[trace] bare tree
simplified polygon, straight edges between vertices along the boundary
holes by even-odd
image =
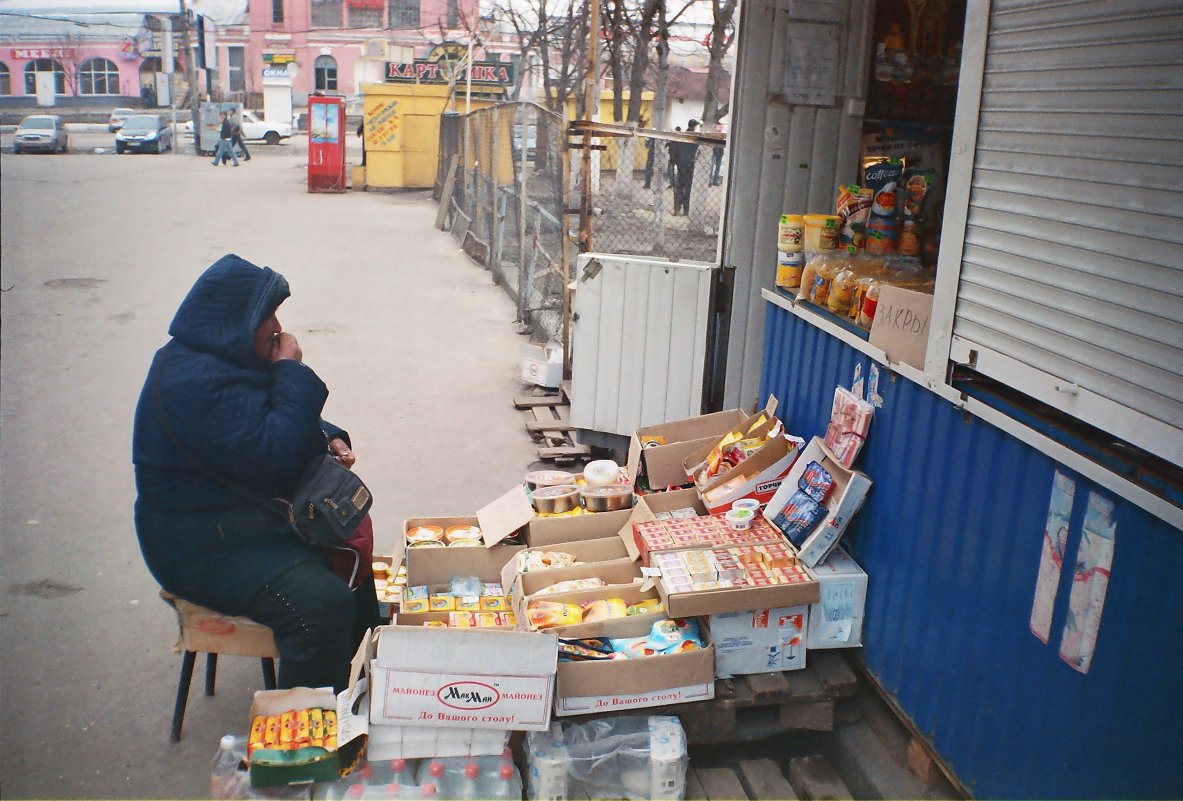
[[[737,0],[710,0],[712,6],[713,20],[708,42],[709,62],[702,116],[705,130],[711,130],[714,124],[729,112],[729,104],[721,104],[719,98],[719,88],[723,78],[723,60],[734,39],[734,17]]]

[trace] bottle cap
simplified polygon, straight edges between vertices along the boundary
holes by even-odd
[[[476,779],[479,773],[479,766],[474,762],[469,762],[464,769],[464,776],[468,779]]]
[[[236,739],[234,735],[230,734],[222,736],[220,743],[220,748],[226,751],[230,751],[234,748]]]
[[[500,768],[499,774],[500,778],[507,781],[511,779],[514,773],[514,765],[506,764]]]

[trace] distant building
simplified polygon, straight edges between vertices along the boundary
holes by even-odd
[[[291,79],[293,99],[298,106],[306,102],[307,96],[315,91],[347,95],[357,94],[363,83],[384,81],[387,62],[411,62],[445,40],[467,40],[467,27],[477,23],[479,0],[248,0],[246,24],[226,26],[218,31],[216,91],[226,98],[256,104],[265,79],[285,76]]]
[[[35,106],[39,81],[43,87],[51,86],[55,105],[110,108],[119,105],[168,105],[168,81],[163,69],[164,46],[163,25],[158,17],[149,17],[142,13],[72,14],[68,17],[53,14],[52,10],[39,8],[17,9],[8,6],[0,24],[0,106]],[[179,79],[183,78],[183,59],[178,51],[175,61]],[[178,80],[175,88],[182,90],[182,80]]]

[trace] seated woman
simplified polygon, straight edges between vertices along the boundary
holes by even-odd
[[[350,657],[365,628],[379,623],[373,581],[360,580],[357,593],[329,567],[329,555],[299,540],[271,498],[286,497],[305,467],[329,449],[345,467],[355,462],[348,434],[320,419],[329,390],[303,360],[296,337],[282,330],[275,311],[290,294],[286,279],[270,269],[227,254],[198,277],[168,328],[172,339],[156,353],[137,405],[133,435],[133,458],[138,495],[134,520],[145,563],[162,587],[180,597],[225,614],[246,616],[273,629],[280,656],[278,686],[332,686],[339,691],[347,684]],[[361,576],[369,575],[372,530],[366,522],[360,557],[348,560]]]

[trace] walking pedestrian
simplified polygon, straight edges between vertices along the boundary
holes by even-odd
[[[223,111],[221,117],[220,137],[215,151],[213,161],[211,162],[214,167],[218,166],[222,156],[228,153],[232,159],[235,167],[239,166],[238,159],[231,144],[233,131],[229,112]]]
[[[237,147],[240,148],[245,161],[249,161],[251,157],[243,139],[240,113],[235,113],[232,117],[232,125],[231,148]]]

